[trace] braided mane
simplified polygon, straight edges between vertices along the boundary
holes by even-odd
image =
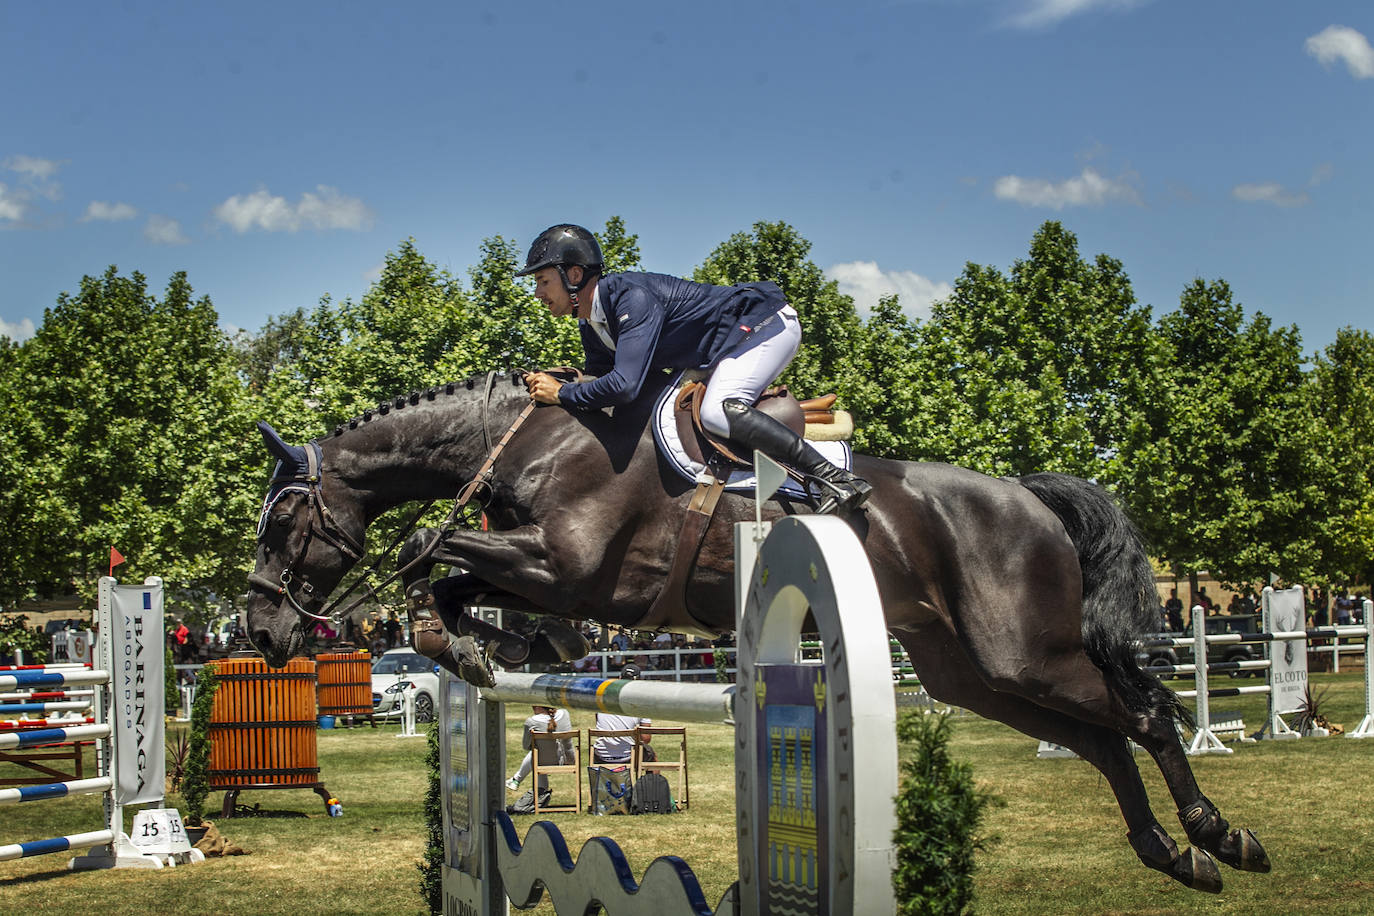
[[[365,410],[359,415],[335,427],[332,436],[338,437],[376,418],[387,415],[391,412],[402,410],[409,406],[417,406],[423,401],[434,401],[440,395],[454,395],[461,389],[467,391],[475,390],[479,383],[485,385],[487,374],[471,376],[462,381],[452,382],[422,390],[415,390],[406,395],[399,395],[388,401],[379,402],[376,407]],[[509,371],[504,373],[497,373],[498,377],[504,376],[511,386],[523,386],[523,371]]]

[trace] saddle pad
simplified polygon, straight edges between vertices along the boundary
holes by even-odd
[[[681,380],[680,375],[668,385],[656,403],[653,420],[653,434],[660,452],[672,467],[687,480],[694,482],[705,469],[705,465],[690,460],[680,443],[674,413],[674,402]],[[852,452],[847,441],[807,441],[831,463],[848,470],[852,469]],[[726,491],[750,495],[755,492],[755,475],[751,469],[734,470],[725,486]],[[802,487],[789,476],[778,491],[795,499],[805,499]]]

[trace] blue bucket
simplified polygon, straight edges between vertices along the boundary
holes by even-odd
[[[335,717],[333,716],[323,715],[318,717],[318,724],[321,729],[333,729],[335,726]]]

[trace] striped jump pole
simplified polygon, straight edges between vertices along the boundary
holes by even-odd
[[[0,789],[0,804],[8,804],[64,797],[71,795],[98,794],[106,792],[113,788],[114,783],[111,777],[106,776],[65,782]]]
[[[55,687],[85,685],[101,685],[109,683],[110,677],[107,671],[78,667],[65,669],[17,671],[0,673],[0,690],[11,690],[19,688]]]
[[[99,831],[90,832],[43,840],[0,846],[0,861],[74,850],[89,849],[94,847],[110,845],[116,840],[114,832],[107,829]]]
[[[0,734],[0,750],[66,743],[79,740],[86,741],[109,738],[112,732],[109,724],[93,724],[59,728],[47,728],[10,732]]]
[[[9,720],[0,721],[0,732],[45,728],[52,728],[94,723],[94,717],[89,717],[69,719],[31,719]],[[48,704],[31,704],[36,706],[40,706]],[[6,710],[0,709],[0,714]]]
[[[53,702],[25,702],[0,704],[0,715],[12,715],[33,713],[78,712],[91,709],[91,701],[55,701]],[[0,721],[0,728],[6,727],[6,723]]]

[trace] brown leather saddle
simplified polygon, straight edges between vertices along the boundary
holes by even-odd
[[[633,625],[637,628],[715,636],[719,634],[702,627],[685,605],[686,585],[720,496],[733,467],[753,468],[753,461],[736,454],[729,445],[703,428],[700,419],[700,403],[706,389],[705,381],[689,381],[681,386],[674,402],[676,427],[682,448],[690,459],[705,466],[709,473],[698,484],[689,502],[664,586],[644,618]],[[836,394],[798,401],[784,385],[766,390],[754,406],[780,421],[795,433],[813,438],[848,438],[853,426],[846,413],[833,410]],[[825,430],[824,434],[811,435],[811,430]]]
[[[728,442],[713,435],[702,426],[700,418],[700,405],[706,389],[704,381],[692,381],[684,384],[679,390],[674,402],[674,417],[679,440],[687,457],[700,464],[715,464],[714,457],[719,456],[733,465],[745,468],[752,468],[752,459],[735,454]],[[814,426],[840,427],[833,406],[836,400],[836,394],[828,394],[821,397],[798,400],[785,385],[766,389],[754,406],[782,423],[799,436],[815,437],[809,435],[809,429]]]

